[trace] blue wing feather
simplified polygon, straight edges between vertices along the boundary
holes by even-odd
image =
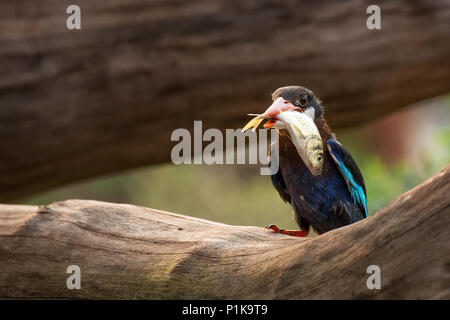
[[[355,205],[359,205],[361,209],[367,218],[368,213],[367,204],[367,199],[364,181],[361,173],[358,167],[348,151],[336,140],[330,138],[327,142],[329,151],[339,170],[346,182],[352,199],[353,199]]]

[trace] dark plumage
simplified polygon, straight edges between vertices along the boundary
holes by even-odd
[[[348,151],[339,143],[327,124],[323,114],[323,109],[320,102],[309,89],[298,86],[278,88],[272,95],[274,101],[280,97],[305,110],[309,108],[314,108],[315,117],[314,121],[321,135],[324,145],[324,158],[322,174],[316,176],[312,175],[300,157],[295,147],[284,130],[280,130],[279,151],[279,171],[270,178],[282,199],[293,207],[294,216],[301,229],[308,230],[310,226],[319,234],[359,221],[367,216],[367,208],[366,191],[363,177],[358,167]]]

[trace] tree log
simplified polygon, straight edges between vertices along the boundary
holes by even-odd
[[[240,128],[246,121],[248,112],[261,112],[270,102],[269,94],[281,85],[298,84],[309,86],[322,98],[327,109],[327,117],[334,127],[357,125],[421,100],[450,92],[450,1],[391,1],[381,4],[381,30],[369,30],[366,26],[368,1],[281,1],[259,0],[241,1],[219,0],[172,1],[118,0],[76,1],[81,8],[81,30],[67,30],[66,25],[66,8],[71,2],[56,0],[41,0],[38,7],[35,0],[0,2],[0,124],[0,200],[10,200],[72,181],[143,165],[164,162],[170,158],[170,134],[177,127],[192,129],[193,120],[204,120],[204,127],[225,128]]]
[[[0,298],[15,298],[198,299],[450,299],[450,236],[448,229],[450,222],[450,165],[437,175],[400,197],[368,219],[312,238],[297,238],[263,231],[263,227],[232,226],[172,213],[128,205],[93,201],[71,200],[41,207],[5,205],[0,206]],[[66,270],[69,265],[78,265],[81,270],[81,290],[69,290],[66,286]],[[378,265],[381,271],[381,289],[369,290],[366,283],[368,277],[367,268],[371,265]]]

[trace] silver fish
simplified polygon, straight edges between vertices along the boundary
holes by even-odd
[[[311,173],[316,176],[322,173],[324,155],[323,157],[323,142],[317,127],[309,114],[296,111],[286,111],[280,113],[275,117],[276,121],[274,128],[286,130],[299,155]]]

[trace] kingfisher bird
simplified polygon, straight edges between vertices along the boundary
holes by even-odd
[[[271,152],[271,161],[278,161],[279,169],[271,178],[273,184],[283,200],[292,206],[294,217],[301,230],[283,230],[274,225],[266,226],[267,230],[293,236],[304,237],[309,234],[310,226],[316,233],[321,234],[340,227],[354,223],[367,217],[367,195],[364,180],[360,170],[352,157],[345,147],[338,141],[328,125],[324,117],[324,110],[318,97],[310,90],[301,86],[288,86],[277,89],[272,95],[273,103],[265,112],[252,120],[243,130],[257,127],[262,120],[269,119],[264,127],[278,130],[279,135],[278,146],[278,154]],[[310,118],[318,133],[316,139],[315,152],[313,156],[305,143],[299,145],[299,141],[304,141],[302,134],[302,123],[287,123],[297,121],[298,112]],[[288,130],[288,125],[296,125],[300,130]],[[282,116],[291,113],[290,117]]]

